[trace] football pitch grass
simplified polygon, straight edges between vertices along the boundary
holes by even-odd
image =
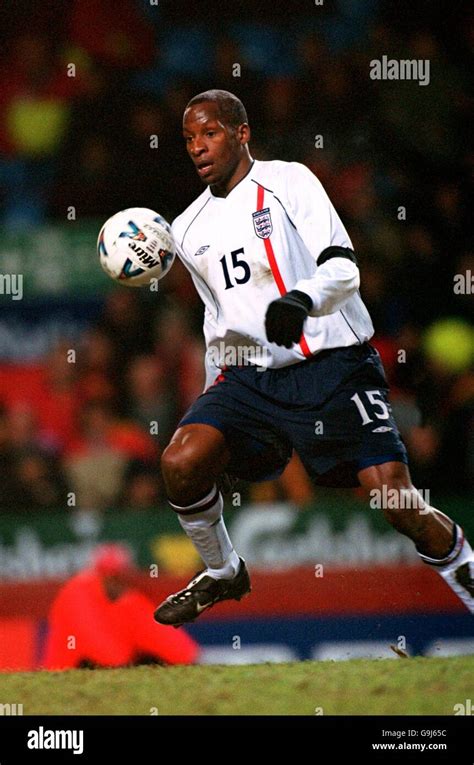
[[[23,715],[316,715],[454,715],[455,706],[474,698],[474,656],[444,658],[403,658],[391,660],[355,660],[340,662],[308,662],[235,666],[178,666],[170,667],[144,666],[131,668],[102,670],[72,670],[65,672],[4,673],[0,677],[0,699],[2,703],[23,704]]]

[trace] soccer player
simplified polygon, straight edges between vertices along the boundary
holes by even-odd
[[[169,596],[155,611],[156,621],[177,627],[192,620],[219,601],[241,598],[251,590],[245,561],[235,552],[222,518],[223,500],[219,485],[223,473],[254,482],[280,475],[295,449],[314,482],[328,486],[361,486],[401,500],[382,503],[384,516],[395,529],[412,539],[422,560],[437,570],[472,613],[474,609],[474,555],[460,527],[443,513],[425,503],[411,482],[405,449],[390,409],[387,383],[379,355],[369,342],[374,330],[367,310],[360,296],[357,259],[345,228],[319,181],[304,165],[294,162],[253,160],[249,152],[250,129],[244,105],[235,95],[223,90],[210,90],[193,97],[184,111],[183,130],[187,151],[207,189],[172,223],[178,254],[191,276],[205,307],[207,387],[183,417],[162,458],[162,470],[170,504],[207,567],[181,591]]]

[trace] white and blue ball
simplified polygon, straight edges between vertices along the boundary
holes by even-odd
[[[99,234],[97,246],[101,266],[111,278],[127,286],[136,287],[150,285],[152,281],[162,279],[172,266],[175,256],[175,246],[170,225],[162,216],[150,209],[136,207],[118,212],[106,221]]]

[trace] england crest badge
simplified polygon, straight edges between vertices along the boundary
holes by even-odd
[[[254,229],[256,234],[259,238],[266,239],[272,234],[273,228],[271,217],[270,208],[268,207],[253,213],[252,214]]]

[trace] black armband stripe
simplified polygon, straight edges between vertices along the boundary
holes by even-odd
[[[358,265],[357,259],[354,252],[351,248],[338,246],[329,246],[322,251],[319,256],[317,260],[317,265],[319,266],[323,264],[332,258],[337,257],[341,257],[346,258],[354,262],[357,267]]]

